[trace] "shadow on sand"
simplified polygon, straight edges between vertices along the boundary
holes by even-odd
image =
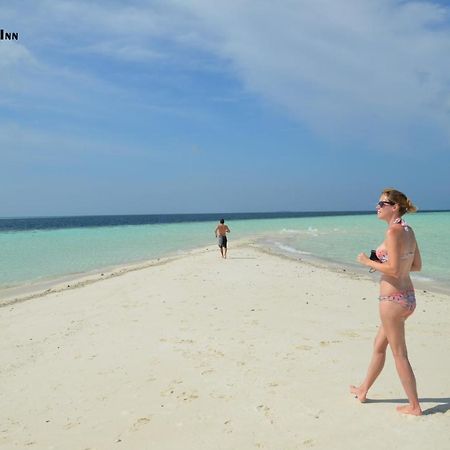
[[[450,408],[450,398],[419,398],[419,403],[440,403],[433,407],[423,410],[423,415],[430,415],[438,413],[446,413]],[[408,403],[408,399],[367,399],[365,403]]]
[[[254,259],[258,259],[255,257],[234,257],[234,256],[232,257],[228,256],[227,259],[243,259],[247,260]]]

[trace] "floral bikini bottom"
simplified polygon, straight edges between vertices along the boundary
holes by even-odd
[[[416,309],[416,304],[415,293],[413,289],[408,291],[403,291],[399,292],[389,295],[380,295],[379,298],[380,301],[389,301],[394,302],[399,304],[403,307],[407,309],[412,313]]]

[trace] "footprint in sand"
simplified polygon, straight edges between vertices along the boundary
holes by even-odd
[[[322,346],[327,346],[331,344],[341,343],[343,341],[338,340],[334,340],[332,341],[321,341],[320,344]]]
[[[299,345],[295,347],[295,348],[299,350],[303,350],[308,351],[312,349],[314,347],[307,345]]]
[[[231,419],[229,419],[224,422],[225,427],[224,432],[228,434],[229,434],[233,433],[232,422],[231,424]]]
[[[271,424],[274,424],[274,420],[273,420],[271,411],[269,407],[263,404],[259,405],[258,405],[256,409],[260,412],[264,414],[265,417],[269,420]]]
[[[150,423],[151,419],[150,417],[140,417],[142,418],[137,419],[130,428],[130,431],[134,431],[132,432],[138,431],[141,427],[146,425],[146,424]]]
[[[182,391],[180,394],[176,396],[177,399],[184,402],[190,402],[199,398],[198,392],[194,390],[190,392]]]
[[[212,398],[218,400],[232,400],[234,396],[230,395],[216,392],[212,392],[208,395]]]
[[[132,309],[137,308],[141,305],[138,303],[129,303],[122,305],[122,308],[125,309]]]
[[[340,332],[340,335],[350,337],[359,337],[361,336],[357,333],[351,330],[346,330],[342,332]]]
[[[68,430],[80,425],[81,423],[80,418],[76,419],[78,420],[72,421],[68,420],[68,422],[64,425],[64,429]]]
[[[289,352],[288,353],[287,352],[283,358],[285,360],[294,360],[296,359],[293,353]]]
[[[221,351],[217,349],[210,347],[208,347],[207,350],[207,354],[210,356],[218,357],[221,358],[225,356],[225,354]]]
[[[319,419],[321,414],[325,412],[322,410],[320,410],[316,413],[310,413],[309,415],[314,417],[315,419]]]
[[[168,388],[160,393],[164,397],[174,397],[183,402],[189,402],[199,398],[198,392],[195,390],[188,391],[186,390],[181,391],[180,386],[184,381],[179,380],[175,380],[170,384]]]
[[[195,342],[194,340],[190,339],[180,339],[174,343],[179,344],[194,344]]]
[[[163,391],[160,392],[161,395],[165,397],[165,396],[169,396],[175,393],[176,386],[181,384],[184,382],[181,380],[173,380],[169,385],[167,389]]]

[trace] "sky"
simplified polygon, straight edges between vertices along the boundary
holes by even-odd
[[[450,1],[360,0],[230,0],[223,2],[204,0],[0,0],[0,29],[19,33],[18,41],[0,40],[0,217],[66,215],[294,211],[340,211],[371,210],[385,186],[402,190],[421,210],[450,209]]]

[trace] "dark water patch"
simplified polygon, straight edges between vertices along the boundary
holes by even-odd
[[[76,228],[85,228],[118,226],[180,223],[217,221],[223,217],[226,221],[241,220],[272,219],[337,216],[356,215],[362,215],[373,214],[373,211],[342,211],[336,212],[330,211],[328,212],[280,212],[246,213],[230,213],[226,214],[218,213],[188,214],[162,214],[140,215],[112,215],[90,216],[46,217],[14,218],[6,218],[0,219],[0,232],[42,230]]]

